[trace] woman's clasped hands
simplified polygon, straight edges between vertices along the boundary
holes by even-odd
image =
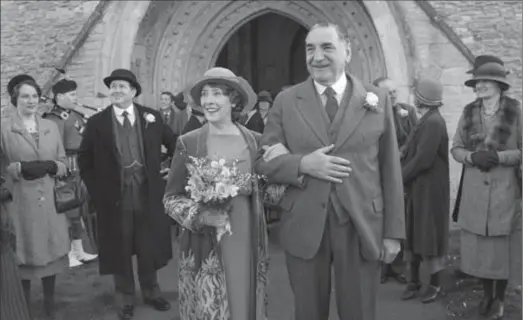
[[[39,179],[47,175],[58,177],[62,177],[67,175],[67,167],[62,163],[57,161],[47,160],[36,160],[34,161],[24,161],[11,163],[7,168],[7,170],[12,177],[16,179],[33,180]]]

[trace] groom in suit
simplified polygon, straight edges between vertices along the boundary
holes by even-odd
[[[258,172],[267,176],[270,182],[285,184],[289,186],[280,204],[283,210],[281,224],[280,242],[286,253],[286,262],[295,303],[295,320],[328,320],[331,286],[331,267],[334,267],[336,300],[340,320],[376,320],[376,292],[379,280],[380,260],[390,263],[400,250],[400,241],[405,235],[402,178],[391,103],[385,91],[370,85],[365,85],[345,70],[351,57],[350,40],[339,26],[323,22],[312,27],[306,38],[306,56],[310,79],[279,93],[271,110],[261,143],[262,150],[256,164]]]
[[[162,200],[165,186],[160,175],[161,149],[162,143],[167,149],[169,154],[173,153],[175,142],[174,134],[163,121],[160,113],[152,109],[134,103],[133,99],[141,93],[141,87],[132,71],[117,68],[109,77],[104,79],[105,85],[109,88],[112,104],[89,119],[86,126],[79,152],[78,161],[81,176],[96,206],[99,249],[99,262],[100,274],[113,274],[119,318],[127,320],[133,317],[135,288],[132,256],[136,254],[138,265],[138,276],[145,303],[160,311],[170,310],[170,304],[161,297],[157,279],[157,270],[165,266],[172,257],[172,251],[170,235],[170,219],[164,212]]]

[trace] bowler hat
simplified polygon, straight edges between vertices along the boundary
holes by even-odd
[[[434,80],[425,78],[418,81],[415,91],[416,97],[419,103],[428,106],[434,107],[438,107],[442,105],[443,85],[438,81]]]
[[[510,83],[508,82],[507,75],[507,71],[503,65],[496,62],[489,62],[482,65],[478,68],[474,70],[473,77],[465,82],[464,84],[469,87],[475,87],[477,81],[482,80],[495,81],[503,86],[510,87]]]
[[[75,81],[66,79],[62,79],[53,85],[52,89],[53,95],[68,93],[77,89],[77,84]]]
[[[12,96],[14,92],[14,88],[19,84],[24,81],[30,80],[28,81],[31,81],[36,82],[34,78],[31,76],[27,74],[19,74],[15,76],[8,82],[7,89],[9,96]]]
[[[257,97],[252,88],[246,80],[235,75],[231,70],[220,67],[214,67],[205,72],[203,77],[195,82],[195,83],[190,90],[190,94],[195,104],[200,105],[202,87],[209,83],[219,83],[227,85],[231,87],[239,93],[241,97],[242,108],[253,108],[256,102]]]
[[[258,93],[258,102],[266,101],[267,102],[271,103],[273,102],[271,94],[267,91],[266,92],[265,90]]]
[[[105,85],[109,88],[112,81],[117,80],[121,80],[129,82],[136,90],[136,94],[135,97],[139,96],[141,93],[141,87],[137,80],[137,79],[133,72],[129,70],[125,69],[115,69],[111,74],[111,75],[103,79]]]
[[[487,63],[494,62],[500,64],[504,67],[504,62],[499,58],[495,56],[491,55],[481,55],[476,57],[474,62],[473,65],[473,69],[470,70],[465,73],[472,74],[473,74],[475,70],[476,70],[483,65]]]

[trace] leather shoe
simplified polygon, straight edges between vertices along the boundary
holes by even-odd
[[[118,311],[118,315],[120,320],[130,320],[133,318],[134,314],[134,306],[132,305],[125,305]]]
[[[151,306],[158,311],[166,311],[170,309],[171,307],[170,303],[166,300],[164,298],[158,297],[156,298],[145,298],[144,300],[145,304],[146,304]]]

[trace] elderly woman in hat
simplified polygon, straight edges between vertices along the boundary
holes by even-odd
[[[419,271],[422,261],[430,275],[430,283],[419,297],[422,302],[426,303],[434,301],[441,292],[439,274],[445,267],[448,244],[449,212],[449,196],[450,192],[449,177],[448,135],[445,121],[438,110],[442,105],[442,94],[443,88],[440,82],[422,78],[418,83],[415,91],[416,97],[415,105],[421,117],[419,122],[405,145],[405,152],[402,161],[402,172],[406,195],[406,227],[407,235],[405,243],[405,259],[410,265],[410,274],[409,281],[402,296],[404,300],[414,298],[421,287]]]
[[[226,220],[223,215],[217,215],[203,209],[193,202],[186,190],[189,174],[186,166],[192,157],[207,157],[213,159],[223,159],[227,162],[236,161],[239,169],[245,173],[253,173],[253,165],[257,153],[259,135],[247,129],[236,122],[244,106],[252,104],[249,91],[253,91],[248,84],[229,70],[224,68],[214,68],[207,71],[202,79],[196,82],[190,91],[194,101],[199,102],[208,122],[202,127],[179,137],[164,198],[165,211],[184,227],[180,242],[181,253],[179,286],[181,319],[241,320],[245,319],[256,320],[266,319],[265,293],[268,263],[266,227],[257,183],[253,181],[252,188],[240,191],[239,195],[233,198],[230,216],[232,234],[223,236],[220,241],[216,241],[215,228],[225,227]],[[196,216],[188,213],[195,210],[200,210]]]
[[[268,112],[272,105],[272,98],[271,94],[267,91],[262,91],[258,94],[256,106],[251,110],[247,113],[247,118],[245,122],[245,127],[251,130],[259,133],[263,133],[264,128],[267,121]]]
[[[47,314],[52,315],[54,311],[54,292],[56,275],[68,267],[69,238],[67,221],[65,216],[57,213],[54,200],[55,177],[66,175],[65,153],[58,127],[54,122],[41,118],[38,113],[41,90],[32,77],[20,76],[15,78],[7,85],[12,104],[15,108],[10,118],[2,121],[1,130],[1,163],[6,166],[6,184],[12,195],[12,202],[7,202],[7,210],[13,222],[16,236],[16,254],[26,302],[30,305],[31,280],[41,279],[44,293],[44,307]]]
[[[479,306],[480,314],[487,315],[495,305],[492,319],[501,319],[504,314],[504,297],[509,278],[516,273],[521,274],[521,266],[517,267],[514,263],[522,253],[510,249],[519,240],[514,240],[517,234],[521,235],[521,186],[520,173],[522,140],[521,133],[521,107],[518,101],[507,96],[506,92],[511,87],[506,77],[508,72],[498,58],[486,57],[478,57],[473,72],[473,77],[464,84],[474,89],[478,98],[464,108],[455,134],[451,153],[455,160],[463,164],[464,168],[456,218],[461,230],[461,268],[464,273],[483,279],[484,296]]]

